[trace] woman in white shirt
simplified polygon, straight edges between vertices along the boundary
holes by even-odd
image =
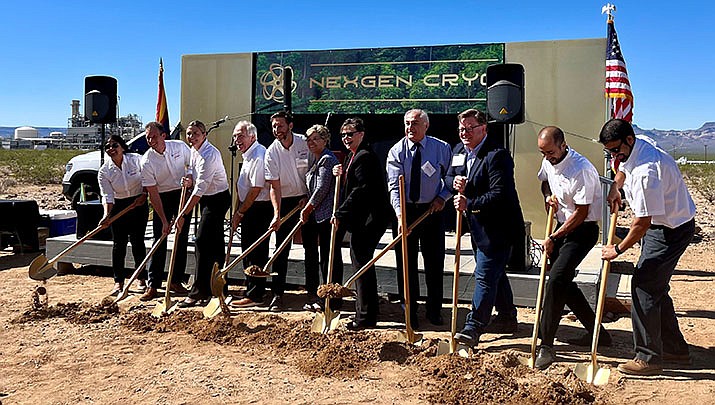
[[[112,223],[111,227],[113,240],[112,257],[112,265],[115,285],[111,295],[118,295],[123,288],[126,276],[125,261],[127,242],[131,242],[133,255],[136,268],[143,261],[146,255],[146,249],[144,243],[144,235],[148,218],[148,207],[141,183],[140,161],[141,156],[131,153],[124,154],[129,149],[124,141],[119,135],[112,135],[104,146],[108,158],[100,168],[98,174],[98,180],[104,208],[104,215],[99,224],[104,225],[108,222],[109,218],[137,201],[137,206]]]

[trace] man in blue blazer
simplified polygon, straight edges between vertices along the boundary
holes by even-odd
[[[468,109],[458,115],[460,143],[454,148],[452,164],[444,181],[453,192],[458,193],[454,199],[455,209],[462,211],[468,220],[476,262],[475,273],[475,288],[472,301],[472,308],[467,316],[463,330],[454,336],[459,342],[471,346],[476,346],[490,321],[492,309],[496,305],[500,317],[510,319],[515,323],[516,315],[511,288],[505,271],[516,237],[523,234],[523,218],[514,181],[514,162],[509,152],[501,146],[502,140],[487,136],[487,123],[485,114],[475,109]]]

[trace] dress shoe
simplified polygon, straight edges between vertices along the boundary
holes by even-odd
[[[115,283],[114,287],[111,293],[110,292],[110,296],[119,296],[123,290],[123,284],[119,283]]]
[[[578,346],[591,347],[592,343],[593,337],[589,332],[577,338],[571,339],[566,339],[567,343]],[[610,334],[601,332],[599,335],[598,347],[611,347],[612,341]]]
[[[534,367],[540,370],[543,370],[549,367],[555,360],[555,353],[551,347],[542,345],[539,350],[538,354],[535,360]]]
[[[640,359],[636,358],[627,362],[619,365],[618,369],[622,374],[641,376],[657,375],[662,373],[662,365],[658,364],[652,364]]]
[[[469,328],[465,328],[460,332],[456,333],[454,337],[456,341],[466,346],[471,347],[477,347],[479,340],[480,335],[476,330]]]
[[[140,296],[140,301],[149,301],[157,297],[158,297],[158,292],[156,288],[150,287],[145,291],[143,295]]]
[[[282,310],[283,304],[282,299],[282,295],[276,294],[273,298],[269,306],[269,311],[274,312],[279,312]]]
[[[251,299],[246,297],[235,301],[231,302],[231,306],[239,308],[246,308],[253,307],[259,305],[259,303],[252,300]]]
[[[188,308],[193,307],[199,305],[201,300],[187,297],[182,301],[177,304],[181,308]]]
[[[170,287],[170,291],[179,294],[188,294],[188,290],[180,283],[171,283]]]
[[[485,329],[485,332],[489,333],[502,334],[516,333],[518,330],[518,319],[514,316],[504,316],[500,314],[492,317],[490,322]]]
[[[677,354],[663,352],[662,358],[663,362],[680,365],[692,365],[692,360],[689,353]]]

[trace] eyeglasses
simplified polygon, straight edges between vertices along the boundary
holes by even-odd
[[[354,131],[350,132],[341,133],[341,138],[351,137],[356,133],[360,132],[362,131]]]
[[[487,124],[477,124],[479,125],[474,125],[470,127],[460,127],[459,130],[460,133],[470,132],[477,128]]]
[[[119,147],[120,145],[118,143],[114,142],[113,143],[109,143],[105,145],[105,150],[115,149]]]
[[[621,146],[623,145],[623,142],[622,139],[617,147],[607,148],[603,148],[604,152],[613,154],[617,154],[620,153]]]

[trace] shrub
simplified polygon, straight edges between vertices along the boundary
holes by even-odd
[[[16,181],[21,182],[35,184],[46,184],[51,183],[60,184],[65,171],[65,166],[69,159],[85,152],[78,150],[66,150],[48,149],[43,151],[33,150],[0,150],[0,167],[9,172]]]

